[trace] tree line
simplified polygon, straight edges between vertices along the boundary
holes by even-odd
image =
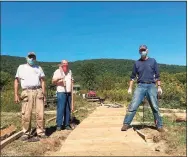
[[[119,59],[91,59],[93,60],[76,61],[69,64],[74,76],[75,82],[76,83],[81,85],[82,91],[80,92],[86,92],[91,89],[97,90],[97,92],[100,96],[105,97],[112,101],[125,101],[129,102],[131,100],[131,96],[127,94],[128,85],[134,62],[133,60]],[[186,73],[186,66],[173,65],[159,64],[159,68],[161,75],[163,93],[161,101],[162,106],[166,107],[175,108],[186,108],[186,88],[187,84]],[[1,72],[0,89],[2,93],[2,109],[10,111],[11,110],[16,109],[13,102],[13,83],[15,74],[18,66],[27,62],[24,57],[18,57],[1,55]],[[51,80],[53,73],[58,67],[59,62],[37,62],[42,67],[44,71],[46,76],[47,86],[51,85]],[[8,108],[6,104],[12,104]]]

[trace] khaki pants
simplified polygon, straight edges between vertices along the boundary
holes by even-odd
[[[29,135],[30,135],[31,131],[31,124],[32,112],[33,108],[35,109],[36,117],[36,130],[38,135],[43,135],[45,134],[44,125],[44,96],[42,92],[42,89],[25,89],[27,90],[23,90],[21,94],[22,104],[22,125],[24,134]]]

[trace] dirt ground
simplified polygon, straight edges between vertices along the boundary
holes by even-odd
[[[46,125],[46,132],[49,137],[49,138],[36,142],[24,142],[19,139],[16,140],[10,143],[4,147],[1,151],[1,156],[37,156],[42,155],[42,157],[45,153],[58,151],[61,147],[62,143],[63,143],[70,133],[71,131],[64,130],[57,132],[56,129],[56,124],[55,119],[47,123],[46,121],[45,127]],[[76,126],[91,113],[92,113],[99,104],[97,103],[89,103],[85,101],[78,97],[79,98],[75,100],[75,113],[72,114],[72,121],[74,125],[72,126]],[[16,113],[10,112],[1,112],[1,128],[4,128],[10,125],[10,124],[15,125],[17,129],[16,132],[19,132],[21,129],[21,116],[20,112]],[[51,111],[57,110],[56,109],[56,107],[52,106],[51,107],[44,110],[50,113],[46,114],[45,115],[45,120],[47,121],[52,118],[54,117],[56,113]],[[33,114],[32,117],[32,127],[35,127],[35,114]]]
[[[58,151],[60,149],[63,142],[68,136],[69,135],[71,131],[68,130],[56,131],[56,127],[55,126],[53,127],[47,128],[47,135],[49,135],[49,138],[45,139],[41,139],[40,141],[36,142],[24,142],[19,139],[11,143],[4,147],[1,151],[1,155],[4,156],[33,156],[44,155],[45,153]]]

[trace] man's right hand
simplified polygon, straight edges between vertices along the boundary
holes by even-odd
[[[63,78],[58,78],[54,81],[58,82]]]
[[[19,103],[20,102],[20,98],[19,95],[15,95],[15,103]]]
[[[129,87],[128,92],[128,94],[132,94],[132,89],[133,88]]]
[[[59,78],[57,81],[57,83],[59,83],[63,82],[63,79]]]

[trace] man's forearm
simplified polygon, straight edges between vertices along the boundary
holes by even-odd
[[[14,94],[17,95],[18,95],[18,92],[19,84],[17,79],[15,79],[14,84]]]
[[[131,80],[130,79],[129,88],[132,88],[133,86],[133,82],[135,81]]]
[[[56,85],[60,79],[61,78],[57,79],[52,79],[52,84],[55,84]]]
[[[42,91],[44,95],[46,95],[46,91],[45,82],[43,79],[41,81]]]

